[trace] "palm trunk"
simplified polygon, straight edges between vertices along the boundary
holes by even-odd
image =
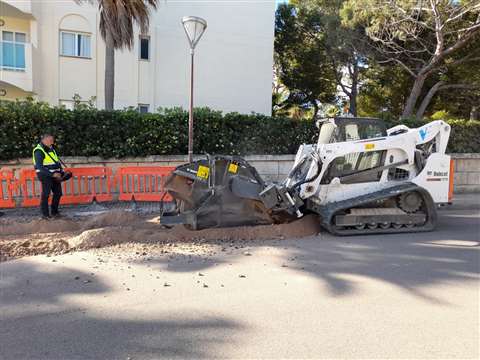
[[[410,94],[406,102],[404,110],[402,116],[402,118],[407,118],[412,116],[415,108],[415,106],[422,90],[426,77],[425,75],[418,75],[415,79],[415,81]]]
[[[433,97],[444,83],[440,81],[435,84],[435,85],[431,87],[427,94],[424,98],[416,113],[416,118],[420,120],[421,119],[423,118],[425,112]]]
[[[112,37],[107,31],[106,41],[105,64],[105,110],[114,110],[114,98],[115,76],[115,51]]]

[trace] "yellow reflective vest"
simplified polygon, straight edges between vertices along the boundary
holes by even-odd
[[[32,154],[33,158],[33,162],[34,166],[36,166],[35,153],[35,151],[39,150],[40,151],[44,154],[43,164],[42,165],[48,168],[60,168],[60,164],[58,156],[55,150],[50,148],[48,152],[47,152],[41,144],[38,144],[33,150]]]

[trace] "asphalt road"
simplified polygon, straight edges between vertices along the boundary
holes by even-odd
[[[404,235],[385,235],[339,238],[324,234],[306,239],[250,243],[247,255],[244,249],[207,258],[199,257],[188,263],[183,257],[171,258],[158,254],[149,260],[127,261],[121,256],[92,251],[53,257],[38,256],[0,264],[0,359],[115,359],[180,358],[448,358],[479,359],[479,292],[479,267],[480,197],[466,196],[454,207],[441,211],[438,230],[431,233]]]

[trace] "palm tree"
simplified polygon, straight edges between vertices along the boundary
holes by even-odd
[[[114,106],[114,99],[115,49],[125,49],[131,50],[134,43],[134,25],[138,25],[142,33],[147,33],[149,26],[149,12],[150,8],[157,9],[158,0],[74,0],[78,3],[87,2],[92,3],[97,2],[100,13],[100,21],[99,25],[100,33],[106,44],[105,61],[105,109],[112,110]]]

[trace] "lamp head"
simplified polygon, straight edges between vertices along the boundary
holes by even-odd
[[[199,17],[193,16],[187,16],[182,18],[182,23],[188,40],[190,44],[191,49],[194,49],[204,33],[207,27],[207,21]]]

